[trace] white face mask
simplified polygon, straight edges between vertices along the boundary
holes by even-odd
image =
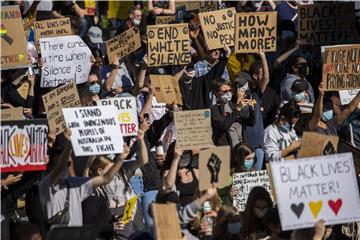
[[[142,20],[137,19],[133,19],[132,21],[135,26],[139,26],[141,21]]]
[[[227,92],[229,93],[222,94],[220,97],[221,102],[225,104],[231,101],[232,97],[232,93],[231,92]]]
[[[264,208],[263,210],[257,209],[259,208],[254,208],[254,212],[255,216],[259,218],[263,218],[267,212],[268,210],[268,208]]]

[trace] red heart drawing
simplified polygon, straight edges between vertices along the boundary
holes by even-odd
[[[328,204],[332,210],[335,214],[336,215],[337,215],[342,205],[342,199],[337,199],[336,202],[332,200],[330,200],[329,199]]]

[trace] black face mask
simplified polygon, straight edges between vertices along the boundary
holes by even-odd
[[[309,74],[309,66],[306,64],[301,64],[298,69],[298,72],[300,75],[305,77],[306,76]]]

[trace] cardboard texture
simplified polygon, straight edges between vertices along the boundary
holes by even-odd
[[[271,162],[271,167],[275,188],[282,231],[306,228],[313,228],[316,222],[321,219],[325,220],[325,225],[334,225],[359,221],[360,219],[360,199],[356,174],[351,153],[339,154],[305,158],[301,158],[294,161]]]
[[[354,16],[354,2],[342,3],[338,2],[334,3],[327,2],[329,3],[323,3],[308,5],[302,5],[298,6],[298,11],[297,22],[299,40],[304,44],[319,44],[323,45],[328,44],[334,44],[343,42],[346,40],[355,38],[354,34],[355,24],[354,20],[356,19],[350,16]]]
[[[326,89],[330,91],[336,90],[347,89],[356,89],[360,88],[360,44],[353,44],[351,45],[327,46],[322,47],[323,57],[323,62],[322,81]]]
[[[19,94],[23,99],[27,99],[27,98],[29,91],[30,86],[29,82],[23,82],[20,87],[16,89]]]
[[[114,60],[117,55],[119,55],[121,59],[125,57],[129,54],[135,51],[139,48],[141,47],[140,33],[138,29],[134,27],[132,27],[126,31],[105,42],[106,44],[106,49],[108,56],[109,63],[113,63]]]
[[[201,150],[199,154],[199,172],[201,173],[199,177],[199,190],[205,190],[211,187],[213,183],[217,187],[221,187],[226,186],[230,184],[229,178],[230,174],[230,146],[221,146],[217,147]]]
[[[199,18],[206,42],[208,49],[211,50],[221,48],[225,45],[230,46],[234,46],[235,17],[236,12],[236,8],[227,8],[229,9],[224,9],[216,11],[211,12],[199,13]]]
[[[200,13],[205,12],[209,12],[218,10],[219,6],[218,1],[215,1],[211,0],[209,1],[200,1],[200,7],[199,11]]]
[[[255,53],[260,51],[267,52],[272,52],[276,51],[277,35],[277,12],[252,12],[250,13],[237,13],[235,17],[235,53]]]
[[[80,107],[81,103],[75,82],[71,82],[71,83],[57,88],[50,92],[42,96],[43,103],[48,121],[50,131],[55,131],[56,136],[61,133],[65,130],[66,126],[63,115],[62,110],[64,108]]]
[[[1,131],[0,136],[1,136],[0,171],[3,172],[14,172],[35,171],[46,170],[47,142],[48,128],[46,120],[40,119],[33,120],[11,121],[1,121]]]
[[[188,24],[168,24],[166,25],[149,25],[147,29],[147,33],[148,43],[147,47],[148,59],[148,66],[180,65],[184,65],[190,63],[191,60],[190,45],[189,31]]]
[[[183,105],[179,87],[178,80],[177,76],[165,75],[150,75],[151,83],[154,90],[155,95],[157,102],[162,103],[172,104],[174,103],[179,105]]]
[[[41,38],[53,37],[58,36],[65,36],[72,35],[72,32],[70,18],[57,18],[59,19],[46,20],[42,21],[38,21],[34,23],[35,33],[35,38],[37,41]]]
[[[23,120],[24,118],[23,112],[23,108],[21,107],[17,107],[15,108],[1,109],[1,121],[8,121],[19,120]]]
[[[204,148],[208,148],[213,145],[212,138],[211,117],[211,113],[209,109],[205,109],[201,110],[193,110],[177,112],[174,112],[174,121],[176,132],[176,146],[185,150],[199,149]]]
[[[1,6],[1,27],[0,31],[1,43],[1,63],[0,67],[2,70],[16,68],[20,68],[25,67],[29,65],[27,58],[27,52],[24,29],[22,22],[21,14],[19,6]]]
[[[299,153],[299,157],[309,157],[332,154],[337,152],[338,143],[339,141],[339,137],[335,136],[329,136],[312,132],[304,132],[302,136],[302,142],[301,147]]]
[[[152,203],[151,208],[152,206],[152,212],[154,217],[155,231],[156,239],[159,240],[169,240],[167,239],[181,240],[182,238],[179,219],[177,209],[175,204],[174,203],[164,204],[160,204]]]
[[[175,21],[176,20],[176,16],[175,15],[171,15],[169,16],[156,16],[155,24],[157,25],[168,24]]]

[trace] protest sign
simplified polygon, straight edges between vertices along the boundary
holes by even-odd
[[[264,52],[271,52],[276,51],[277,22],[277,12],[252,12],[250,13],[237,13],[235,17],[235,53],[255,53],[260,50]]]
[[[183,22],[184,18],[184,17],[186,14],[186,7],[184,6],[177,6],[176,9],[175,18],[175,22]]]
[[[199,2],[200,4],[199,12],[201,13],[204,12],[209,12],[218,10],[219,6],[218,1],[215,1],[212,0],[208,1],[201,1]]]
[[[176,7],[183,6],[185,6],[187,12],[188,11],[192,11],[199,10],[200,6],[200,1],[175,1]]]
[[[168,15],[166,16],[156,16],[155,24],[157,25],[168,24],[174,22],[176,20],[176,16],[174,15]]]
[[[330,136],[317,133],[313,132],[304,132],[302,136],[301,145],[301,147],[299,153],[299,157],[310,157],[324,155],[328,155],[333,154],[337,152],[338,143],[339,141],[339,137],[335,136]]]
[[[178,65],[183,65],[189,63],[191,60],[190,46],[190,42],[188,24],[168,24],[166,25],[150,25],[147,27],[148,47],[147,45],[148,55],[148,65],[151,66]]]
[[[176,206],[177,205],[173,203],[165,204],[160,204],[152,203],[151,207],[154,218],[155,230],[156,239],[161,240],[169,240],[167,239],[181,240],[182,238],[178,213]]]
[[[1,27],[0,31],[1,43],[1,63],[0,67],[2,70],[6,69],[17,68],[25,67],[29,65],[27,58],[27,50],[24,30],[22,22],[22,18],[20,10],[18,5],[14,6],[1,6]]]
[[[121,153],[123,150],[123,145],[124,143],[121,131],[119,125],[117,110],[115,106],[98,106],[96,107],[66,108],[62,109],[65,121],[67,125],[72,131],[71,140],[75,156],[89,156]]]
[[[66,126],[62,112],[62,108],[68,108],[77,107],[81,106],[79,95],[76,86],[75,82],[71,82],[67,85],[61,86],[46,94],[42,96],[43,103],[48,121],[50,131],[55,131],[56,135],[61,133],[65,130]]]
[[[206,42],[208,49],[211,50],[225,47],[223,45],[230,46],[234,46],[234,38],[235,20],[235,16],[236,12],[235,8],[227,8],[229,9],[224,9],[216,11],[211,12],[199,13],[199,17],[202,29]]]
[[[120,123],[120,128],[123,136],[136,136],[139,127],[138,120],[137,110],[136,99],[135,97],[120,97],[118,98],[114,98],[102,99],[97,101],[97,105],[102,106],[115,106],[117,110],[118,115],[118,119]]]
[[[323,3],[307,5],[308,4],[300,5],[298,7],[298,12],[297,16],[298,22],[298,39],[304,44],[334,44],[343,42],[349,39],[354,39],[355,35],[353,30],[355,26],[354,18],[349,16],[354,16],[354,2],[344,3],[336,2],[338,3]]]
[[[59,36],[65,36],[72,35],[72,32],[70,18],[59,18],[57,19],[38,21],[34,23],[35,31],[35,38],[37,41],[41,38],[45,38]]]
[[[122,218],[123,224],[126,224],[130,222],[133,218],[133,214],[134,208],[136,205],[138,197],[136,194],[135,196],[130,199],[127,201],[125,206],[124,211]]]
[[[264,188],[268,191],[270,195],[272,194],[271,187],[267,170],[264,170],[260,171],[252,171],[240,173],[237,173],[233,174],[233,184],[232,186],[238,189],[239,193],[233,197],[233,206],[239,211],[244,211],[245,209],[246,204],[248,196],[253,187],[258,186],[260,186]]]
[[[359,191],[351,153],[340,154],[324,156],[304,158],[291,161],[272,162],[271,167],[275,188],[281,225],[283,231],[305,228],[313,228],[317,220],[323,219],[326,225],[333,225],[351,222],[355,222],[360,220],[360,202]]]
[[[178,148],[182,148],[184,150],[190,150],[195,149],[208,148],[213,145],[212,138],[211,117],[210,115],[211,113],[209,109],[204,109],[202,110],[191,110],[178,112],[174,112],[174,120],[177,138],[176,145]]]
[[[90,50],[83,40],[78,36],[73,35],[71,36],[66,36],[46,38],[41,38],[39,41],[42,58],[45,61],[42,67],[41,82],[40,87],[55,87],[62,84],[66,84],[74,81],[78,84],[86,82],[91,68],[90,57],[91,59],[92,54]]]
[[[272,173],[270,163],[266,163],[265,166],[268,173],[269,181],[271,189],[271,195],[274,203],[275,202],[276,204],[276,195],[273,181],[272,177]]]
[[[351,152],[353,156],[354,164],[356,173],[359,174],[360,174],[360,150],[355,147],[349,143],[343,140],[340,140],[338,146],[338,153],[346,153]]]
[[[178,80],[176,76],[166,75],[150,75],[151,82],[152,84],[157,102],[162,103],[173,104],[173,103],[181,105],[183,104],[179,87]]]
[[[350,103],[355,97],[359,92],[360,90],[360,88],[356,88],[358,89],[341,90],[339,90],[339,94],[341,102],[341,105],[346,105]]]
[[[226,186],[230,184],[229,180],[230,172],[230,146],[220,146],[218,147],[201,150],[199,154],[199,172],[201,173],[199,176],[199,190],[205,190],[209,188],[214,184],[218,187]]]
[[[360,44],[355,44],[351,45],[324,46],[320,50],[323,54],[323,65],[322,80],[326,89],[331,91],[335,90],[346,89],[353,89],[360,88]]]
[[[113,63],[114,59],[118,54],[120,58],[121,59],[141,47],[140,34],[139,30],[137,28],[133,27],[105,42],[106,44],[106,49],[108,57],[109,63]]]
[[[31,171],[46,170],[47,144],[48,127],[46,121],[37,119],[35,120],[9,121],[1,121],[1,132],[0,136],[1,140],[1,151],[0,168],[1,172],[14,172]]]
[[[1,109],[1,121],[9,121],[18,120],[22,120],[24,119],[23,112],[23,108],[21,107],[17,107],[15,108]]]

